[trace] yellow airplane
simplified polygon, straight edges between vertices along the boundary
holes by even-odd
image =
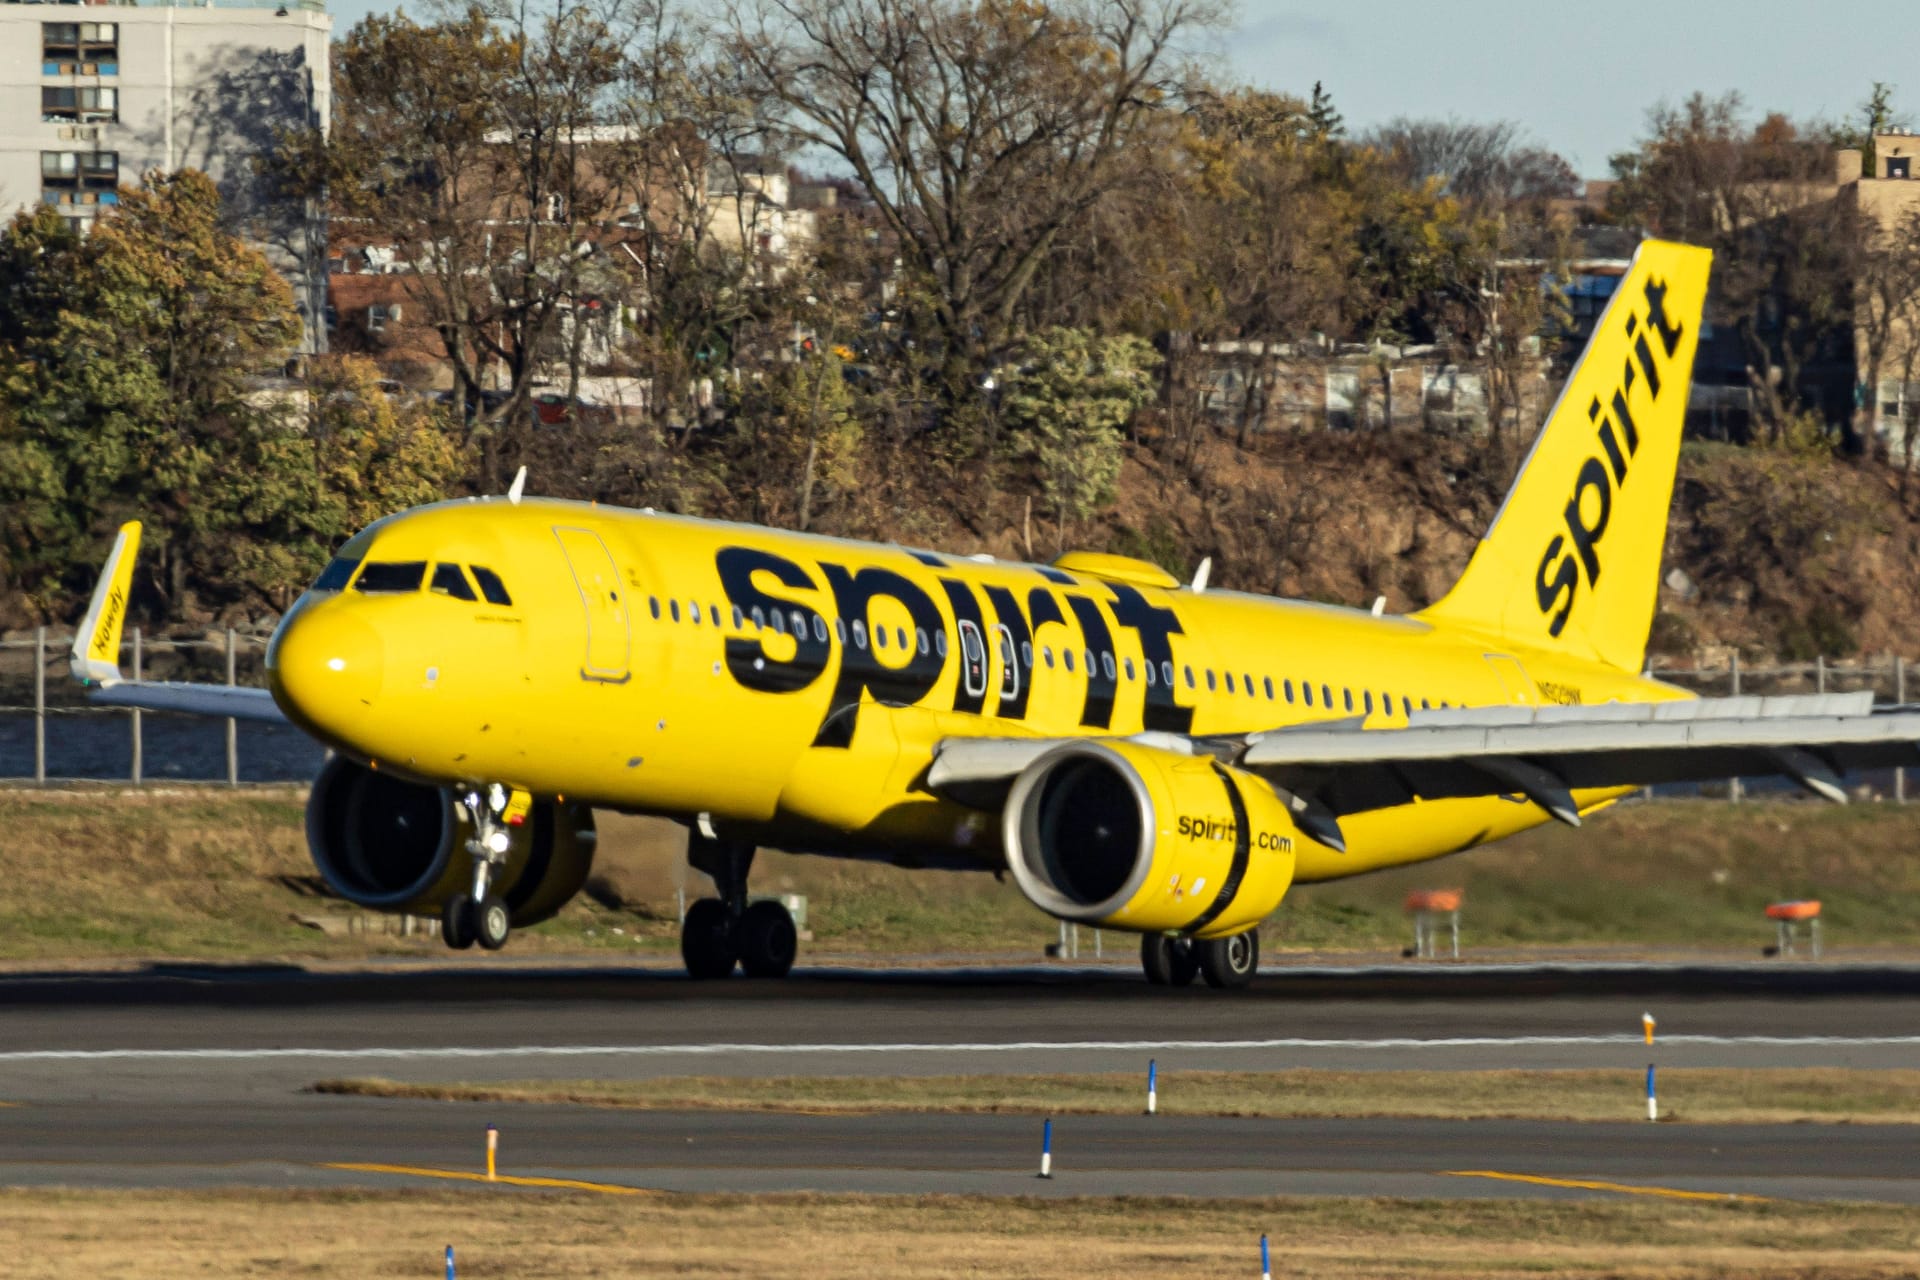
[[[123,681],[116,662],[139,526],[123,528],[75,647],[75,671],[104,703],[292,721],[336,752],[313,785],[306,821],[314,861],[336,893],[369,909],[440,912],[449,945],[501,947],[512,928],[550,917],[583,886],[594,851],[594,808],[669,816],[689,827],[689,858],[718,888],[686,913],[681,952],[693,977],[785,975],[795,960],[796,931],[784,908],[746,893],[756,847],[1010,874],[1033,904],[1057,918],[1141,933],[1143,970],[1153,983],[1244,985],[1258,966],[1257,927],[1293,885],[1449,855],[1554,819],[1571,824],[1635,787],[1655,782],[1780,772],[1837,801],[1843,768],[1919,762],[1920,714],[1871,712],[1871,694],[1701,701],[1641,674],[1711,257],[1704,249],[1643,243],[1465,575],[1441,602],[1407,617],[1215,590],[1126,557],[1077,551],[1047,565],[1003,562],[566,501],[505,496],[438,503],[384,518],[350,540],[281,622],[266,655],[271,691]]]

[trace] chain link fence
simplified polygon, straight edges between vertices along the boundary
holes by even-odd
[[[1872,691],[1876,704],[1907,705],[1911,664],[1899,656],[1852,660],[1829,660],[1821,656],[1806,662],[1760,666],[1745,666],[1735,654],[1723,665],[1649,663],[1648,673],[1654,678],[1686,688],[1703,697],[1761,696]],[[1908,786],[1905,768],[1869,772],[1845,778],[1850,789],[1904,803]],[[1754,784],[1735,777],[1722,784],[1676,788],[1678,793],[1722,796],[1736,804],[1752,790]],[[1768,779],[1760,785],[1765,789],[1793,790],[1795,785],[1779,779]]]
[[[309,781],[324,761],[325,750],[291,725],[244,722],[93,706],[69,669],[73,637],[39,628],[31,639],[0,640],[0,779],[41,784],[86,781],[125,781],[137,786],[155,783],[269,783]],[[135,627],[123,638],[119,666],[133,678],[264,686],[266,635],[228,629],[150,639]]]

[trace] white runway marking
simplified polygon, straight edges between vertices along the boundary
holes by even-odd
[[[1289,1038],[1234,1040],[1118,1040],[931,1043],[698,1043],[639,1045],[562,1045],[323,1048],[319,1047],[32,1050],[0,1052],[0,1064],[43,1061],[159,1061],[180,1060],[367,1059],[398,1060],[766,1055],[896,1054],[907,1053],[970,1054],[1057,1052],[1483,1048],[1553,1046],[1641,1046],[1639,1035],[1564,1036],[1405,1038]],[[1726,1036],[1677,1034],[1660,1037],[1661,1046],[1846,1047],[1920,1045],[1920,1036]]]

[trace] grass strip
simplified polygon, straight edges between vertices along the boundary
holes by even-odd
[[[1035,1276],[1256,1275],[1261,1233],[1271,1236],[1275,1274],[1337,1278],[1540,1276],[1680,1280],[1702,1277],[1909,1277],[1920,1246],[1920,1218],[1902,1206],[1662,1201],[1287,1199],[1214,1201],[1168,1198],[1038,1200],[976,1197],[740,1196],[701,1195],[624,1198],[581,1193],[473,1188],[460,1191],[177,1191],[5,1190],[0,1195],[12,1280],[51,1280],[78,1275],[139,1275],[145,1280],[219,1280],[239,1276],[298,1275],[310,1280],[438,1274],[442,1249],[454,1245],[461,1275],[563,1280],[595,1275],[725,1277],[804,1274],[822,1280],[883,1275],[900,1280],[966,1275],[981,1280]]]
[[[843,1076],[754,1078],[690,1077],[622,1080],[420,1083],[371,1078],[322,1080],[315,1092],[359,1096],[487,1102],[553,1103],[625,1108],[785,1111],[923,1111],[1054,1114],[1128,1114],[1144,1108],[1144,1073],[1135,1074],[885,1077]],[[1637,1069],[1473,1071],[1340,1071],[1303,1069],[1274,1072],[1161,1071],[1157,1108],[1165,1114],[1284,1117],[1516,1118],[1573,1121],[1635,1120],[1644,1118],[1644,1072]],[[1777,1069],[1670,1069],[1660,1072],[1662,1119],[1701,1123],[1920,1123],[1920,1069],[1781,1068]]]
[[[1508,947],[1713,950],[1752,960],[1776,934],[1761,912],[1767,902],[1804,896],[1823,900],[1825,941],[1834,956],[1872,959],[1920,945],[1920,915],[1908,907],[1920,890],[1920,806],[1665,801],[1617,806],[1576,831],[1554,824],[1448,862],[1296,888],[1261,931],[1267,953],[1347,953],[1369,961],[1396,958],[1412,933],[1401,906],[1411,888],[1463,887],[1463,946],[1469,959]],[[381,933],[385,921],[326,896],[305,848],[302,801],[293,791],[60,792],[0,787],[8,893],[0,896],[0,963],[34,966],[163,958],[233,960],[430,956],[440,963],[482,967],[500,962],[474,953],[455,957],[432,938]],[[1011,885],[978,875],[762,852],[755,862],[755,888],[807,896],[813,941],[802,956],[993,955],[1037,961],[1058,929]],[[676,888],[684,881],[685,830],[667,821],[602,813],[593,879],[555,919],[517,933],[509,956],[671,957],[677,942]],[[1105,956],[1124,959],[1136,944],[1130,936],[1106,934]]]

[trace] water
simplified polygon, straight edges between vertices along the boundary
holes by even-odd
[[[47,777],[54,780],[127,780],[131,777],[132,747],[130,716],[128,712],[76,710],[49,714],[46,721]],[[142,725],[143,771],[146,782],[226,780],[225,721],[147,712]],[[237,726],[238,777],[244,782],[308,782],[317,774],[326,754],[323,748],[292,725],[241,721]],[[32,779],[34,767],[34,722],[32,714],[0,714],[0,779]]]

